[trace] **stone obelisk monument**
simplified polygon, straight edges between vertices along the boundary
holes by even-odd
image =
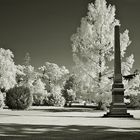
[[[115,31],[114,35],[115,35],[114,41],[115,45],[114,56],[115,57],[114,62],[114,82],[112,86],[112,101],[109,112],[108,113],[103,116],[105,117],[134,117],[128,113],[127,114],[127,109],[125,104],[124,101],[124,86],[122,82],[121,65],[121,60],[120,43],[120,35],[119,26],[115,26]]]

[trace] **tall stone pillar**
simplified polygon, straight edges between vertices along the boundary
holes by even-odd
[[[114,43],[115,47],[114,54],[115,59],[114,60],[114,82],[112,86],[112,101],[109,112],[108,113],[103,116],[105,117],[134,117],[128,113],[127,114],[127,109],[125,104],[124,101],[124,85],[122,83],[121,65],[121,59],[120,42],[120,35],[119,26],[115,26],[115,31],[114,35],[115,39]]]

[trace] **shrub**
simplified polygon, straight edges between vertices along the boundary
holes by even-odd
[[[44,91],[44,93],[39,93],[41,94],[37,93],[35,94],[34,92],[33,97],[33,105],[36,106],[44,105],[45,103],[46,97],[47,99],[47,93],[48,95],[47,91]]]
[[[102,110],[107,110],[107,107],[110,105],[111,101],[111,92],[107,92],[100,94],[101,93],[97,94],[96,93],[95,99],[95,103],[99,104],[98,105],[97,109]]]
[[[67,106],[67,104],[73,102],[71,101],[75,101],[76,96],[75,92],[71,89],[70,90],[66,89],[68,90],[62,90],[62,94],[66,101],[65,106]]]
[[[65,102],[65,100],[61,93],[61,88],[58,86],[54,86],[52,89],[51,93],[49,93],[46,99],[46,104],[50,106],[64,106]]]
[[[75,82],[74,77],[74,75],[73,75],[71,76],[70,76],[68,80],[66,82],[62,90],[62,96],[65,98],[66,102],[65,106],[67,106],[67,103],[74,101],[76,97],[76,95],[73,89],[74,87]]]
[[[29,88],[22,86],[18,87],[15,87],[7,91],[6,96],[6,104],[10,109],[14,109],[21,110],[28,109],[31,105],[33,100],[32,95]]]
[[[58,94],[56,94],[50,93],[50,94],[47,99],[47,104],[50,106],[64,106],[65,102],[64,96],[63,98],[62,95]]]
[[[43,105],[43,102],[45,97],[41,95],[37,94],[34,94],[33,97],[33,104],[34,106],[38,106]]]
[[[40,80],[42,79],[38,79],[34,81],[33,85],[31,90],[33,94],[33,105],[40,106],[38,105],[43,105],[44,100],[46,95],[47,95],[47,90],[45,90],[45,84]]]

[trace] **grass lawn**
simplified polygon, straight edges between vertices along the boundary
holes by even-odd
[[[140,110],[130,110],[128,111],[136,117],[134,119],[126,118],[101,118],[105,112],[101,111],[97,111],[93,109],[89,108],[65,108],[45,107],[33,107],[27,111],[13,111],[6,109],[0,111],[0,140],[27,140],[83,140],[140,140]]]

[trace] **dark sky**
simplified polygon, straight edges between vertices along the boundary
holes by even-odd
[[[76,32],[76,28],[80,25],[80,21],[82,17],[86,15],[87,10],[87,6],[89,2],[94,2],[94,0],[0,0],[0,47],[7,48],[11,49],[15,56],[15,60],[16,64],[22,64],[26,52],[30,53],[32,59],[31,64],[36,67],[43,65],[47,61],[56,63],[61,66],[61,65],[65,65],[69,70],[73,64],[71,49],[71,43],[70,38],[72,34]],[[140,65],[139,61],[140,57],[140,27],[139,29],[140,23],[140,0],[106,0],[110,3],[116,6],[118,17],[121,23],[121,30],[123,31],[127,28],[130,32],[130,39],[133,41],[127,52],[130,54],[130,52],[134,53],[135,59],[134,69],[136,68],[140,69]]]

